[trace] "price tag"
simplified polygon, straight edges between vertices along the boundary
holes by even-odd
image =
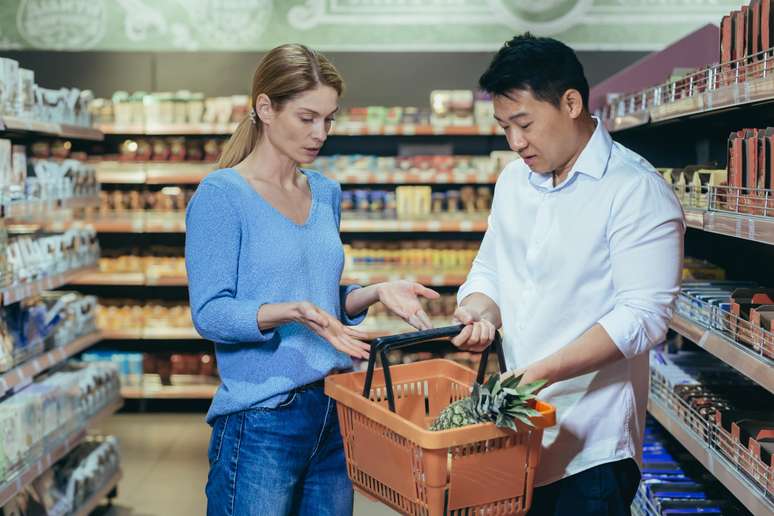
[[[413,222],[409,221],[400,221],[398,225],[398,229],[405,231],[411,231],[416,229],[416,228]]]
[[[752,240],[756,240],[756,235],[755,220],[753,219],[749,219],[748,222],[748,238]]]
[[[438,184],[448,184],[449,182],[449,178],[448,174],[442,173],[438,173],[435,177],[435,182]]]
[[[402,132],[403,134],[408,136],[412,136],[416,134],[416,128],[414,124],[407,124],[402,126]]]
[[[468,220],[464,220],[459,223],[460,229],[460,231],[462,231],[466,232],[473,231],[474,227],[474,226],[472,222]]]
[[[440,222],[436,220],[437,221],[431,221],[427,223],[427,228],[430,232],[431,231],[437,232],[441,230],[441,224]]]
[[[446,134],[446,128],[443,126],[434,125],[433,127],[432,125],[432,134],[435,135],[442,135]]]
[[[397,127],[394,125],[385,125],[384,128],[384,134],[387,135],[393,135],[397,134]]]

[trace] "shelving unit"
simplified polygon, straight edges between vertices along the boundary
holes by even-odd
[[[709,447],[706,441],[698,436],[678,419],[672,412],[659,401],[651,397],[648,402],[648,412],[666,429],[713,475],[751,512],[755,515],[774,514],[774,500],[768,500],[755,485],[742,476],[734,466],[719,453]]]
[[[97,172],[100,183],[109,184],[135,184],[158,185],[176,184],[180,185],[197,184],[208,174],[217,169],[217,163],[201,163],[185,162],[181,163],[127,162],[106,161],[96,163]],[[378,172],[354,170],[347,173],[327,176],[343,184],[353,185],[412,184],[448,185],[461,184],[495,184],[498,173],[442,173],[430,171],[422,172],[407,172],[398,170],[386,172]]]
[[[121,392],[123,398],[130,400],[139,399],[212,399],[217,389],[217,385],[187,385],[185,386],[167,386],[157,389],[144,389],[137,387],[123,387]]]
[[[63,362],[100,341],[103,337],[102,333],[98,331],[79,338],[67,344],[30,359],[10,370],[0,375],[0,398],[12,390],[31,383],[35,376]]]
[[[401,279],[416,282],[430,286],[446,286],[451,287],[460,286],[466,279],[467,271],[445,272],[429,271],[425,272],[413,270],[369,271],[345,270],[342,279],[342,284],[370,284]],[[89,272],[77,276],[70,281],[69,285],[92,286],[170,286],[183,287],[188,285],[186,276],[155,276],[140,272],[117,273]]]
[[[37,459],[30,462],[10,480],[0,486],[0,508],[83,441],[89,430],[99,425],[123,406],[123,400],[118,399],[109,403],[87,421],[76,421],[77,430],[72,430],[72,423],[58,430],[56,435],[64,438],[56,445],[48,444],[49,448]],[[18,201],[0,206],[0,217],[6,221],[10,232],[18,225],[29,228],[41,229],[54,219],[58,219],[61,232],[79,224],[66,212],[99,206],[99,198],[95,196],[59,199]],[[99,342],[104,337],[98,330],[63,345],[29,358],[22,363],[0,375],[0,397],[12,396],[17,391],[33,382],[36,376],[60,365]],[[0,122],[0,136],[13,139],[58,138],[99,142],[104,140],[104,134],[97,129],[70,125],[49,123],[12,117],[1,117]],[[14,284],[0,289],[0,303],[5,306],[65,285],[79,274],[97,271],[96,262],[24,283]],[[105,481],[104,486],[81,508],[76,512],[80,515],[88,514],[117,484],[121,477],[120,472]]]
[[[0,508],[6,504],[23,489],[50,468],[84,440],[87,434],[88,428],[98,425],[100,421],[111,415],[122,406],[122,402],[118,401],[110,404],[93,417],[86,421],[82,427],[72,433],[37,460],[28,465],[11,480],[0,486]]]
[[[68,271],[50,276],[27,283],[13,285],[0,289],[0,298],[2,298],[2,305],[4,306],[41,293],[42,291],[55,289],[67,284],[75,277],[84,272],[96,271],[96,264],[92,266],[76,268]]]
[[[115,490],[119,482],[122,478],[123,474],[121,470],[119,470],[105,482],[103,486],[99,489],[90,497],[88,501],[75,511],[74,516],[88,516],[101,504],[103,500],[109,496],[111,492]]]
[[[774,363],[756,354],[748,348],[694,322],[679,315],[675,315],[670,324],[670,328],[712,354],[738,371],[751,379],[774,394]]]
[[[352,154],[399,155],[396,148],[405,142],[414,145],[451,143],[455,154],[467,156],[488,155],[493,151],[506,148],[500,128],[411,126],[375,128],[346,126],[339,123],[328,140],[324,151],[333,154]],[[455,238],[480,240],[488,225],[485,214],[459,213],[443,217],[433,216],[418,220],[358,219],[345,214],[341,223],[342,239],[371,239],[383,233],[397,239],[420,237],[427,240]],[[216,163],[170,162],[124,162],[107,160],[94,163],[100,181],[124,189],[140,186],[146,187],[195,185],[216,168]],[[103,215],[90,221],[102,238],[121,245],[116,235],[125,234],[132,242],[162,240],[164,235],[181,234],[186,230],[183,213],[123,212]],[[461,173],[426,171],[353,171],[328,176],[346,186],[431,185],[442,190],[448,185],[494,185],[500,171]],[[153,290],[137,290],[146,287],[186,287],[188,278],[152,275],[147,272],[109,273],[94,272],[77,277],[71,284],[99,292],[110,292],[109,287],[125,287],[135,298],[153,294]],[[194,328],[162,328],[136,327],[126,330],[104,330],[104,339],[137,350],[158,351],[172,346],[179,351],[187,340],[202,341]],[[382,270],[346,270],[342,279],[343,284],[369,284],[397,279],[408,279],[438,288],[455,288],[464,282],[468,271],[420,270]],[[116,142],[116,137],[163,136],[229,136],[235,125],[193,125],[100,126],[107,137],[107,143]],[[203,389],[165,388],[158,392],[126,387],[122,394],[128,399],[156,399],[209,398],[215,391],[208,386]],[[366,330],[373,338],[393,331],[405,331],[404,326],[385,326]],[[176,294],[170,292],[164,294],[168,298]]]
[[[501,134],[502,130],[496,125],[487,127],[469,126],[400,125],[375,127],[353,126],[334,126],[331,135],[337,136],[483,136]],[[237,124],[153,124],[126,126],[120,126],[113,124],[103,124],[98,127],[105,135],[148,136],[201,136],[205,135],[218,136],[224,136],[231,135],[236,128]]]
[[[100,141],[104,140],[104,135],[102,131],[94,128],[77,126],[68,124],[61,124],[45,122],[15,117],[5,116],[0,119],[0,133],[11,133],[13,134],[51,136],[92,141]]]
[[[739,71],[728,85],[728,64],[713,66],[682,79],[619,98],[606,111],[605,123],[614,137],[658,166],[679,168],[692,163],[713,163],[712,168],[722,168],[726,157],[728,134],[734,129],[767,126],[774,108],[774,61],[770,51],[760,54],[761,60],[747,59],[739,63]],[[743,249],[765,254],[759,261],[767,264],[774,242],[774,218],[753,215],[753,208],[746,213],[730,213],[717,204],[710,185],[710,193],[702,192],[703,205],[691,205],[691,199],[682,197],[687,228],[686,254],[691,254],[691,243],[707,258],[725,252],[739,255],[720,257],[726,261],[749,260]],[[699,436],[664,403],[652,395],[647,409],[673,436],[753,514],[774,514],[774,498],[748,479],[743,472],[718,452],[712,439]],[[770,393],[774,393],[774,363],[760,352],[678,313],[670,322],[670,328],[760,385]],[[732,270],[738,280],[759,280],[770,272],[751,265]],[[735,239],[716,246],[710,243],[716,234]],[[709,435],[717,431],[709,425]]]

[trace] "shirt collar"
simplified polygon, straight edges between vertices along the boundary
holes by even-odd
[[[581,173],[596,179],[600,179],[606,171],[612,147],[612,138],[602,123],[597,117],[593,117],[596,123],[596,127],[591,137],[576,161],[568,177],[558,188],[568,185],[577,173]],[[532,185],[541,190],[552,190],[558,187],[553,187],[553,174],[540,174],[530,171],[529,180]]]

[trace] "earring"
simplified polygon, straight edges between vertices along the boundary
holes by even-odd
[[[251,107],[249,113],[249,117],[253,125],[257,125],[257,115],[254,108]]]

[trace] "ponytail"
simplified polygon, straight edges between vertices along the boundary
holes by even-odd
[[[218,162],[218,168],[230,168],[241,162],[250,154],[257,144],[261,132],[258,125],[262,122],[257,118],[255,125],[249,117],[245,117],[238,125],[236,129],[224,146],[223,150]]]

